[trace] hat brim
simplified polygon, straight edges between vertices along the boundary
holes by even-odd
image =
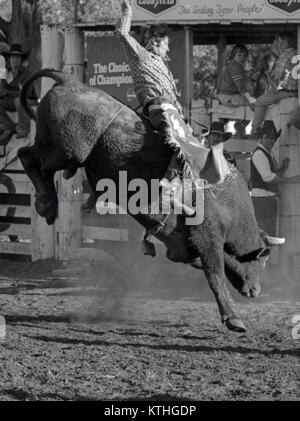
[[[24,52],[26,53],[19,52],[18,51],[14,52],[7,52],[3,53],[3,57],[4,56],[8,58],[13,55],[17,55],[21,57],[24,61],[25,60],[28,58],[28,53]]]
[[[223,138],[221,142],[225,142],[231,138],[232,137],[232,133],[230,132],[226,132],[222,133],[222,138]],[[212,133],[214,133],[214,131],[211,131],[207,134],[210,135]],[[219,134],[220,134],[220,132],[216,132]]]
[[[228,132],[225,132],[224,135],[224,142],[228,140],[232,137],[232,133]]]

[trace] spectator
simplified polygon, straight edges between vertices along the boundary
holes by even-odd
[[[253,201],[256,217],[259,227],[263,230],[270,236],[276,236],[278,212],[278,199],[280,192],[280,184],[287,183],[300,183],[300,176],[290,177],[283,177],[284,172],[286,171],[289,165],[289,158],[285,158],[280,169],[279,169],[275,158],[272,152],[272,149],[281,133],[281,129],[277,132],[273,121],[267,120],[261,126],[258,130],[258,134],[259,142],[257,147],[252,154],[251,163],[251,174],[250,178],[251,196]]]
[[[4,143],[8,141],[13,134],[17,133],[16,138],[22,138],[27,136],[30,132],[30,120],[21,106],[19,96],[23,84],[30,74],[27,68],[22,63],[27,59],[27,54],[23,52],[19,44],[12,44],[8,53],[4,54],[8,62],[8,72],[6,81],[2,81],[2,84],[0,88],[0,124],[2,127],[3,131],[0,137],[0,142]],[[37,102],[37,95],[33,86],[28,92],[27,99],[30,100],[30,104],[33,105]],[[17,126],[10,118],[6,111],[18,113],[18,122]]]
[[[253,97],[258,98],[268,91],[268,90],[272,88],[271,79],[271,73],[276,61],[276,57],[271,51],[263,55],[261,66],[261,70],[255,73],[251,81],[253,84]]]
[[[255,111],[252,126],[252,132],[253,136],[257,136],[257,130],[261,125],[264,119],[267,107],[279,102],[283,99],[297,96],[297,80],[293,79],[292,74],[292,69],[293,65],[291,59],[296,55],[295,42],[293,35],[287,32],[284,32],[279,35],[279,52],[280,54],[271,75],[272,80],[272,84],[274,84],[275,88],[273,87],[257,99],[255,106]]]
[[[231,53],[230,60],[223,73],[219,88],[218,97],[222,104],[231,106],[236,107],[250,104],[255,103],[255,99],[251,96],[247,90],[246,80],[244,67],[246,60],[248,56],[248,50],[243,44],[235,45]]]
[[[254,104],[255,100],[250,94],[247,89],[246,79],[244,66],[249,53],[247,47],[241,44],[239,44],[234,46],[230,56],[230,60],[223,73],[222,76],[219,88],[219,92],[217,96],[221,103],[228,106],[236,107]],[[235,123],[235,128],[238,137],[242,138],[246,137],[245,128],[250,122],[245,120],[243,122],[239,121]]]
[[[220,143],[223,143],[230,139],[232,135],[233,134],[229,132],[225,132],[224,125],[222,122],[213,122],[210,128],[210,130],[206,139],[206,143],[205,146],[210,147]],[[223,150],[223,153],[226,160],[231,164],[235,166],[237,166],[237,164],[235,159],[229,151]]]
[[[224,125],[222,122],[213,122],[211,125],[207,138],[207,144],[210,148],[211,147],[217,144],[222,143],[230,139],[232,135],[233,134],[229,132],[225,132]]]

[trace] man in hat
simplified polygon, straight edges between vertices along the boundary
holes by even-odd
[[[283,177],[284,172],[286,171],[289,165],[289,158],[284,159],[280,169],[272,152],[272,149],[281,133],[281,130],[277,131],[272,120],[265,120],[258,129],[258,144],[251,157],[251,174],[250,178],[251,192],[251,196],[253,201],[256,217],[259,227],[263,230],[270,236],[276,236],[278,215],[278,198],[280,194],[280,184],[287,183],[300,183],[300,176],[288,177]],[[278,239],[278,244],[283,244],[285,239]]]
[[[225,142],[231,138],[232,134],[231,132],[225,132],[224,126],[225,125],[221,122],[216,121],[211,124],[210,130],[208,134],[207,140],[208,146],[212,147],[212,146]]]
[[[7,60],[8,68],[7,78],[2,83],[0,90],[0,124],[3,130],[0,136],[0,141],[2,144],[7,142],[14,133],[17,133],[16,137],[21,138],[26,137],[30,132],[30,121],[20,103],[20,94],[23,84],[30,74],[29,71],[23,64],[27,57],[27,53],[23,52],[19,44],[12,44],[8,53],[3,53]],[[37,95],[34,88],[34,84],[28,91],[27,97],[30,105],[35,105],[37,100]],[[7,113],[8,112],[18,112],[18,125],[16,126]]]
[[[219,147],[223,149],[223,154],[227,161],[231,164],[235,166],[237,166],[236,160],[235,159],[232,155],[231,153],[224,149],[223,148],[223,143],[230,139],[232,137],[232,133],[230,132],[225,132],[224,125],[222,122],[213,122],[211,126],[205,142],[207,147],[211,147],[215,146],[219,144],[220,145]]]

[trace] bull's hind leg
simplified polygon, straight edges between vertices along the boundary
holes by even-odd
[[[238,332],[245,332],[246,329],[242,321],[235,315],[231,305],[233,301],[227,288],[225,283],[226,279],[224,268],[224,259],[223,250],[218,248],[212,247],[201,255],[202,262],[204,271],[210,286],[215,296],[219,309],[222,321],[226,326],[230,330]]]
[[[18,150],[18,155],[26,173],[34,185],[36,192],[36,199],[35,204],[36,210],[41,217],[45,217],[48,224],[54,223],[57,215],[57,196],[53,179],[54,171],[42,172],[41,165],[36,155],[33,147],[25,147]]]

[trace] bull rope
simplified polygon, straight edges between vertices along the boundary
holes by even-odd
[[[109,122],[105,129],[104,128],[103,133],[106,131],[115,119],[120,113],[123,109],[124,108],[126,107],[124,103],[121,107],[116,113],[113,117]]]

